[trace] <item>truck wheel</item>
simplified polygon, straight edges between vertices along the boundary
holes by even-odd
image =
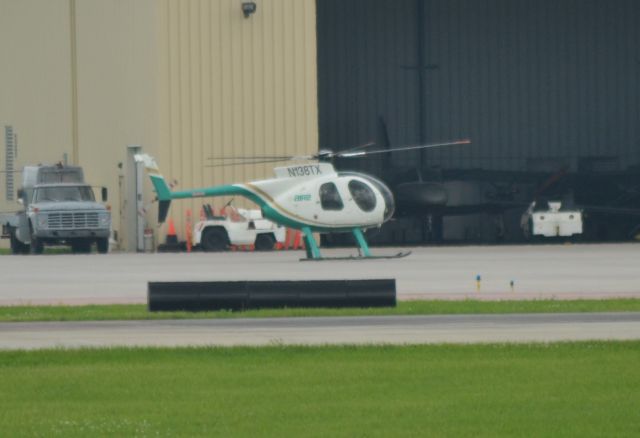
[[[255,250],[260,251],[272,251],[275,246],[275,237],[271,234],[260,234],[256,237],[255,246]]]
[[[22,252],[22,245],[16,236],[16,233],[13,229],[9,234],[9,240],[11,243],[11,254],[21,254]]]
[[[30,253],[38,255],[43,253],[44,247],[42,241],[37,238],[33,236],[31,238],[30,249]]]
[[[96,241],[97,250],[99,254],[104,254],[108,253],[109,247],[109,239],[107,238],[98,238]]]
[[[20,242],[17,238],[15,234],[15,230],[12,229],[10,232],[10,246],[12,254],[16,255],[19,254],[23,254],[25,249],[24,247],[25,245]]]
[[[220,228],[206,228],[202,234],[201,245],[204,250],[208,252],[213,252],[224,251],[227,247],[229,243],[227,234],[225,230]]]

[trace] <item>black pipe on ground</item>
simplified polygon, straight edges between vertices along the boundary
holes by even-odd
[[[231,310],[242,310],[266,308],[320,307],[331,308],[356,307],[396,307],[396,288],[395,279],[378,279],[376,280],[321,280],[299,281],[222,281],[200,282],[148,282],[148,311],[210,311],[226,309]]]

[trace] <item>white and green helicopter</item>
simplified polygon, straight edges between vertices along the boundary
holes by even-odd
[[[145,153],[134,156],[136,161],[144,163],[156,192],[159,203],[158,219],[161,224],[166,218],[171,200],[190,198],[224,196],[242,196],[251,200],[259,206],[265,218],[287,227],[299,230],[303,233],[308,260],[324,260],[312,232],[352,232],[360,249],[360,256],[347,258],[391,258],[407,256],[410,252],[380,257],[372,256],[362,230],[380,226],[392,217],[395,207],[394,197],[390,189],[381,181],[369,175],[353,172],[337,172],[331,163],[321,161],[335,158],[354,157],[399,151],[470,143],[469,139],[459,141],[368,151],[361,150],[364,146],[340,152],[321,150],[318,154],[309,156],[267,158],[274,161],[295,160],[320,160],[313,164],[301,164],[274,168],[275,178],[245,183],[215,186],[188,190],[172,191],[162,175],[154,159]],[[254,160],[268,157],[248,157]]]

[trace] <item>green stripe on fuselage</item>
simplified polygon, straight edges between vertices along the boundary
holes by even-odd
[[[269,205],[255,201],[257,203],[261,206],[264,217],[272,221],[290,228],[299,229],[306,227],[315,232],[351,232],[354,227],[353,226],[347,227],[325,227],[294,220],[282,214]]]
[[[307,223],[293,219],[285,215],[278,211],[274,201],[272,206],[264,199],[241,185],[224,185],[213,187],[183,191],[170,192],[171,199],[180,199],[215,196],[242,196],[251,200],[259,206],[265,218],[289,228],[301,229],[306,226],[315,232],[349,232],[355,227],[338,227],[340,228],[318,226],[311,223]]]
[[[234,185],[221,185],[223,186],[218,186],[199,189],[171,192],[171,199],[179,199],[215,196],[242,196],[249,197],[246,195],[251,193],[240,186]]]

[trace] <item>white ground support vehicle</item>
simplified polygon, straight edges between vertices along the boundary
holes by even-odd
[[[205,205],[207,219],[196,223],[194,227],[193,240],[194,247],[199,247],[205,251],[224,251],[231,245],[254,245],[256,251],[269,251],[275,248],[276,243],[284,243],[286,238],[286,228],[271,221],[263,218],[260,210],[237,209],[231,206],[224,207],[225,214],[221,216],[214,216],[210,207]]]
[[[583,224],[582,211],[574,209],[568,210],[564,210],[560,201],[555,202],[541,203],[533,202],[523,216],[522,223],[523,230],[526,237],[569,237],[582,234],[583,230]]]

